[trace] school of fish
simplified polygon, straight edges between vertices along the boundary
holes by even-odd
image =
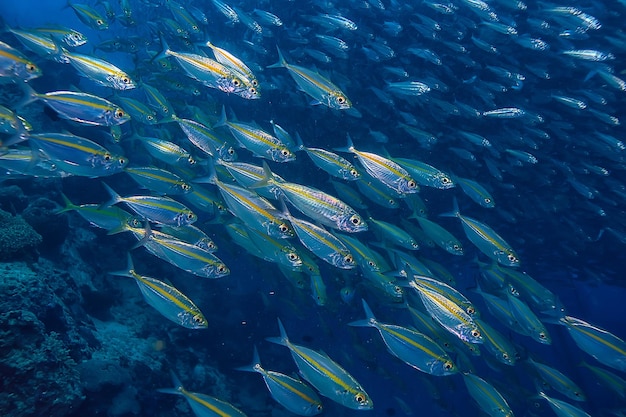
[[[626,343],[611,330],[571,314],[543,277],[555,270],[618,286],[623,270],[579,262],[589,251],[619,258],[626,243],[626,148],[621,120],[626,109],[626,3],[499,0],[400,1],[396,0],[292,1],[111,0],[68,4],[80,23],[51,22],[47,27],[20,27],[6,20],[0,43],[0,92],[11,99],[0,102],[0,181],[45,178],[62,183],[69,177],[82,177],[102,193],[98,201],[79,201],[63,194],[58,213],[77,212],[88,224],[105,230],[100,245],[107,245],[107,234],[129,233],[137,242],[128,248],[126,267],[111,268],[109,274],[134,279],[146,303],[165,318],[188,329],[211,329],[210,308],[174,287],[177,280],[202,278],[236,280],[247,259],[258,258],[285,285],[310,295],[299,309],[343,311],[335,332],[353,335],[355,353],[288,338],[302,324],[297,317],[279,316],[275,334],[266,335],[293,363],[279,372],[261,365],[260,353],[272,346],[256,339],[245,348],[254,355],[252,363],[220,364],[224,369],[260,373],[272,400],[295,415],[344,415],[342,410],[372,410],[380,416],[378,385],[356,380],[354,369],[365,367],[365,350],[381,362],[413,368],[419,390],[432,385],[438,394],[396,393],[392,401],[405,415],[418,414],[414,400],[442,402],[457,395],[443,380],[454,378],[473,400],[470,416],[555,415],[559,416],[624,415],[626,407]],[[172,369],[173,387],[158,392],[183,396],[197,416],[245,416],[246,406],[186,390]],[[177,277],[149,277],[136,270],[133,261],[139,248],[182,271]],[[576,376],[543,359],[547,348],[558,354],[566,346],[587,362]],[[616,395],[613,403],[598,411],[580,386],[580,375]],[[236,253],[241,264],[222,261],[221,252]],[[209,292],[212,282],[198,282],[198,287]]]

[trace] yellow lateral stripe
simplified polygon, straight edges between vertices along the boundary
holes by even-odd
[[[590,337],[604,345],[616,351],[625,356],[626,356],[626,351],[623,350],[613,344],[602,338],[586,330],[579,325],[578,326],[570,323],[572,328]]]
[[[353,393],[357,393],[357,391],[351,386],[347,384],[335,375],[331,373],[317,361],[310,356],[306,354],[298,348],[298,346],[294,345],[289,342],[288,346],[291,350],[296,352],[300,356],[313,365],[315,369],[319,370],[321,372],[332,381],[343,388],[348,392]]]
[[[278,144],[269,138],[274,138],[270,135],[266,136],[265,134],[261,133],[257,133],[253,130],[244,125],[234,123],[230,122],[227,122],[228,126],[232,128],[238,132],[246,136],[251,137],[267,145],[275,146]]]
[[[217,262],[215,259],[207,257],[202,256],[202,255],[185,248],[177,245],[173,243],[170,243],[164,240],[156,240],[159,244],[177,252],[179,252],[192,258],[212,265],[216,264]],[[167,240],[174,241],[172,238]],[[194,245],[189,245],[192,246]]]
[[[88,106],[99,109],[106,110],[112,108],[106,104],[99,104],[96,102],[91,102],[87,100],[76,97],[67,96],[59,95],[51,95],[48,93],[46,94],[37,95],[37,97],[46,100],[53,100],[61,102],[65,102],[79,104]]]
[[[302,391],[298,390],[295,386],[293,386],[286,382],[282,380],[277,378],[271,374],[266,372],[264,375],[266,375],[273,381],[274,381],[291,392],[295,393],[297,395],[301,398],[311,403],[317,403],[317,401],[307,395]]]
[[[133,204],[139,206],[152,207],[156,208],[160,208],[170,212],[175,211],[181,213],[184,211],[188,211],[184,207],[178,206],[172,203],[177,203],[176,201],[172,201],[172,202],[160,200],[159,201],[149,200],[142,197],[122,197],[120,201],[125,202],[128,204]],[[170,203],[169,205],[166,203]]]
[[[0,56],[3,56],[15,61],[26,64],[31,62],[26,59],[21,57],[6,50],[2,49],[0,49]]]
[[[402,172],[392,165],[387,162],[392,162],[387,160],[386,160],[375,154],[354,150],[355,153],[360,157],[364,159],[369,160],[380,166],[381,166],[390,171],[399,177],[404,178],[408,175]]]
[[[445,360],[445,358],[437,354],[431,350],[413,340],[406,336],[381,323],[378,323],[386,332],[391,334],[397,338],[402,340],[402,341],[406,342],[412,346],[417,348],[430,355],[431,356],[440,360]]]
[[[232,417],[231,415],[221,410],[214,405],[199,397],[194,393],[187,391],[183,389],[183,394],[190,399],[204,406],[217,414],[221,417]]]
[[[132,271],[131,270],[131,274],[139,281],[150,288],[157,292],[162,296],[166,298],[173,303],[184,310],[191,313],[195,313],[195,311],[189,306],[180,301],[179,299],[166,291],[161,287],[154,283],[148,280],[144,277]],[[166,285],[165,283],[161,282],[161,284]]]
[[[92,57],[82,56],[74,54],[65,54],[71,60],[73,59],[88,66],[94,67],[106,73],[119,76],[123,74],[120,69],[114,66],[110,62],[98,60]]]
[[[89,148],[89,147],[75,143],[65,141],[60,139],[56,139],[49,137],[39,137],[35,140],[41,140],[58,144],[71,148],[98,155],[107,153],[100,149]]]
[[[285,63],[285,67],[290,70],[307,80],[322,90],[328,93],[333,93],[334,91],[320,81],[316,80],[313,76],[308,75],[302,70],[289,64]],[[321,77],[318,73],[317,75]]]

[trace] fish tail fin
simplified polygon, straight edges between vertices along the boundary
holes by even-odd
[[[278,68],[287,67],[288,65],[277,44],[276,48],[278,53],[278,62],[274,64],[268,66],[265,68]]]
[[[274,175],[270,169],[269,166],[266,161],[263,161],[263,166],[264,178],[248,187],[252,189],[259,188],[266,186],[274,181]]]
[[[367,319],[359,320],[348,323],[348,325],[358,327],[372,327],[374,322],[376,321],[375,317],[372,311],[365,300],[363,298],[362,300],[362,304],[365,312],[366,318]]]
[[[135,273],[134,265],[131,257],[130,253],[127,253],[127,265],[125,269],[117,271],[109,272],[110,275],[119,276],[130,277],[134,277]]]
[[[459,217],[460,213],[458,202],[456,198],[457,197],[453,197],[453,208],[452,212],[443,213],[438,216],[442,217]]]
[[[100,209],[104,208],[109,207],[122,201],[122,197],[109,186],[105,183],[103,181],[102,185],[107,191],[111,197],[112,198],[108,201],[100,205]]]
[[[64,213],[70,211],[77,210],[78,206],[72,203],[67,196],[63,193],[61,193],[62,198],[65,206],[55,211],[55,214],[59,214]]]
[[[280,332],[280,336],[278,337],[272,337],[266,338],[266,340],[272,343],[279,344],[279,345],[288,346],[289,342],[286,332],[280,319],[281,318],[277,318],[277,320]]]
[[[146,222],[145,228],[144,231],[144,236],[130,249],[132,250],[145,245],[151,237],[153,233],[151,228],[149,222]]]
[[[340,152],[342,152],[354,153],[355,148],[352,139],[348,132],[346,135],[347,143],[345,147],[335,148],[333,149]]]
[[[222,111],[220,115],[220,119],[217,121],[213,127],[214,128],[225,126],[227,125],[227,118],[226,113],[225,106],[222,106]]]
[[[160,41],[161,45],[161,51],[150,60],[150,63],[162,60],[168,57],[171,51],[162,33],[160,33],[159,36]]]
[[[20,83],[21,90],[24,94],[24,96],[15,106],[16,109],[19,109],[39,99],[40,95],[27,83]]]
[[[258,372],[258,368],[262,367],[261,366],[260,358],[258,352],[256,345],[254,345],[253,355],[253,359],[251,364],[246,366],[241,367],[237,367],[234,369],[247,372]]]
[[[173,382],[174,388],[165,388],[157,389],[158,392],[162,393],[178,395],[183,395],[184,388],[181,382],[177,376],[173,371],[169,371]]]
[[[295,134],[296,145],[294,151],[302,151],[306,149],[306,148],[303,143],[302,139],[298,131]]]

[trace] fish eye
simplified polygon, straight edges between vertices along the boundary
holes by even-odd
[[[474,313],[476,312],[474,307],[472,306],[468,306],[466,312],[470,315],[476,314]]]
[[[371,260],[367,262],[368,266],[373,267],[377,266],[375,265],[377,264],[373,261]]]
[[[506,353],[502,353],[502,357],[504,360],[508,360],[509,359],[509,355]]]
[[[320,411],[323,409],[321,404],[318,404],[316,408],[319,412]]]
[[[283,224],[280,224],[278,228],[281,233],[287,233],[289,229],[286,224],[282,223]]]
[[[99,19],[97,19],[96,22],[97,26],[98,24],[99,26],[104,24],[103,20]]]
[[[453,247],[454,250],[459,250],[460,248],[461,247],[457,244],[454,244]]]
[[[507,258],[510,262],[517,262],[517,258],[513,255],[508,253]]]
[[[207,242],[207,248],[211,249],[215,249],[216,247],[215,243],[211,241]]]
[[[185,183],[184,182],[181,186],[182,189],[186,191],[188,191],[192,188],[191,187],[189,184]]]
[[[121,109],[117,109],[115,113],[115,117],[117,118],[121,118],[125,115],[123,111]]]
[[[258,81],[255,79],[254,78],[251,82],[251,83],[254,87],[258,86]]]
[[[354,397],[357,402],[361,404],[365,402],[366,400],[365,394],[359,393],[354,396],[356,397]]]
[[[202,316],[198,315],[194,315],[193,317],[193,321],[196,323],[200,324],[204,323],[204,320]]]
[[[194,31],[198,31],[199,29],[197,26],[193,25],[192,28]]]
[[[444,184],[448,184],[452,181],[447,177],[443,177],[441,180],[442,183]]]
[[[388,202],[390,205],[394,206],[396,205],[396,201],[392,199],[389,199]]]
[[[195,217],[194,213],[190,212],[186,215],[187,219],[191,220],[195,218]]]
[[[419,245],[415,242],[411,242],[411,246],[416,249],[419,249]]]
[[[227,152],[229,155],[233,155],[235,152],[233,148],[229,148],[227,151]]]
[[[252,86],[249,90],[250,93],[252,94],[256,94],[257,92],[257,90],[253,87]]]
[[[238,79],[234,79],[233,81],[233,85],[236,87],[238,87],[242,84],[241,83]]]
[[[546,339],[547,336],[546,335],[544,332],[540,332],[539,334],[539,338],[542,339]]]
[[[359,176],[359,172],[355,169],[351,169],[350,171],[350,175],[354,176],[352,177],[357,177]]]
[[[148,115],[147,118],[147,120],[151,121],[155,119],[154,118],[152,115]]]
[[[413,189],[416,188],[417,185],[415,181],[411,180],[410,179],[407,183],[407,185],[409,189]]]
[[[354,215],[350,217],[350,222],[354,225],[360,225],[361,223],[361,219],[356,215]]]
[[[452,363],[448,361],[446,362],[445,362],[443,366],[445,370],[450,370],[454,367],[453,363]]]
[[[342,104],[346,103],[346,98],[342,96],[338,96],[337,98],[337,102],[340,104]]]
[[[220,273],[225,273],[227,270],[226,266],[222,264],[220,264],[217,268],[217,272]]]
[[[288,151],[290,150],[284,149],[281,150],[281,155],[285,157],[289,156],[290,152]]]
[[[124,84],[128,84],[130,83],[130,79],[127,77],[122,77],[122,81]]]
[[[394,286],[394,292],[397,294],[402,294],[402,288],[398,286]]]
[[[196,164],[196,160],[192,157],[189,157],[187,160],[190,165],[194,165]]]
[[[26,70],[29,72],[34,72],[36,70],[36,66],[34,64],[30,63],[29,62],[26,66]]]
[[[478,330],[474,329],[471,333],[472,337],[477,338],[481,336],[480,332]]]
[[[344,257],[344,261],[346,264],[350,264],[354,263],[354,259],[353,259],[352,255],[347,255]]]
[[[289,260],[294,261],[298,259],[298,255],[294,253],[289,253],[288,256]]]
[[[104,160],[106,161],[110,161],[111,159],[111,155],[109,153],[105,153],[104,156]]]
[[[484,202],[487,204],[491,204],[492,200],[489,198],[484,198]]]
[[[120,165],[122,165],[126,164],[127,160],[125,158],[121,157],[118,161]]]

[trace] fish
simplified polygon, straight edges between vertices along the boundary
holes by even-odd
[[[278,324],[280,331],[280,336],[266,339],[269,341],[287,347],[290,351],[302,377],[306,380],[322,395],[348,408],[359,410],[369,410],[373,408],[372,400],[359,383],[342,367],[328,356],[309,348],[291,343],[281,322],[278,318]]]
[[[34,63],[19,51],[8,44],[0,41],[0,77],[12,79],[18,79],[24,81],[28,81],[42,76],[42,70]]]
[[[82,124],[96,126],[113,126],[120,125],[129,121],[132,117],[119,106],[101,97],[86,93],[69,91],[55,91],[42,94],[35,92],[32,88],[25,84],[24,88],[27,97],[20,103],[20,107],[31,101],[38,100],[42,101],[56,112],[59,116]]]
[[[246,417],[246,414],[237,408],[230,404],[217,398],[204,394],[187,391],[173,371],[170,371],[174,386],[173,388],[163,388],[156,390],[161,393],[170,394],[183,396],[197,417],[219,416],[242,417]]]
[[[513,413],[505,398],[489,383],[476,375],[469,373],[463,373],[463,379],[469,393],[483,411],[491,417],[513,417]]]
[[[29,143],[34,150],[44,153],[46,157],[52,160],[62,170],[70,174],[79,176],[92,177],[108,176],[121,172],[128,163],[128,159],[123,156],[114,154],[97,143],[85,138],[69,134],[53,133],[40,133],[27,135]]]
[[[107,30],[109,27],[109,23],[106,18],[99,13],[93,8],[87,4],[73,3],[68,2],[68,6],[72,8],[77,16],[84,24],[93,29],[100,30]]]
[[[346,110],[352,107],[351,102],[345,94],[334,84],[330,80],[318,73],[303,67],[287,63],[279,48],[277,47],[279,58],[277,63],[269,66],[266,68],[286,68],[301,90],[314,99],[314,104],[322,104],[330,108],[338,110]]]
[[[210,88],[214,88],[226,93],[232,93],[245,99],[258,99],[260,96],[256,88],[246,84],[239,74],[223,64],[217,61],[201,55],[184,52],[179,52],[171,50],[163,38],[161,37],[162,51],[151,60],[156,62],[169,56],[174,57],[178,63],[183,69],[186,75],[195,80]]]
[[[239,143],[241,147],[245,148],[256,156],[278,162],[290,162],[296,159],[295,155],[282,141],[254,125],[245,123],[229,121],[227,120],[225,107],[223,107],[220,119],[213,127],[216,128],[224,126],[228,128],[231,133]]]
[[[208,326],[208,322],[203,314],[193,301],[186,296],[176,288],[157,279],[141,275],[136,272],[130,254],[128,254],[128,264],[125,270],[110,272],[111,275],[123,276],[134,278],[146,302],[154,308],[162,315],[171,321],[186,328],[193,329],[206,329]]]
[[[82,76],[89,79],[97,84],[119,90],[130,90],[136,88],[137,85],[130,76],[118,67],[107,61],[93,56],[69,52],[64,52],[63,56],[67,58],[69,62],[79,73]]]
[[[619,371],[626,372],[626,342],[609,332],[572,316],[565,315],[559,319],[557,323],[566,327],[570,335],[578,347],[583,351],[590,355],[603,364]]]
[[[360,151],[355,148],[349,135],[347,137],[347,147],[335,149],[339,151],[352,153],[356,155],[360,163],[367,172],[370,175],[388,187],[397,192],[401,195],[418,192],[419,188],[416,181],[412,178],[407,170],[392,160],[374,153]]]
[[[136,195],[138,196],[122,197],[109,186],[105,183],[101,183],[111,197],[109,201],[102,204],[102,207],[108,207],[123,202],[139,215],[153,222],[170,225],[181,226],[194,223],[197,219],[197,215],[183,204],[168,197],[159,196],[157,197]]]
[[[484,254],[504,266],[516,267],[521,264],[517,255],[510,245],[492,229],[487,225],[474,219],[461,215],[455,198],[453,212],[442,214],[442,216],[449,217],[457,217],[461,222],[465,233],[468,239]]]
[[[324,409],[323,405],[316,392],[308,385],[300,380],[278,372],[269,370],[265,370],[262,366],[256,346],[255,345],[253,360],[249,366],[235,368],[238,370],[249,372],[255,372],[261,374],[266,385],[272,397],[276,401],[292,413],[303,416],[310,416],[322,413]]]
[[[425,373],[437,376],[453,375],[459,371],[447,353],[434,341],[427,336],[411,329],[396,325],[382,323],[377,320],[365,300],[361,300],[366,314],[366,319],[350,322],[349,326],[368,327],[373,327],[378,330],[390,353],[397,357],[408,365]]]
[[[343,231],[351,233],[363,232],[368,230],[367,222],[351,207],[344,202],[329,194],[315,188],[299,184],[286,182],[277,181],[266,163],[264,163],[264,179],[253,185],[253,188],[270,185],[280,190],[280,195],[276,197],[284,196],[285,199],[304,214],[327,226]]]

